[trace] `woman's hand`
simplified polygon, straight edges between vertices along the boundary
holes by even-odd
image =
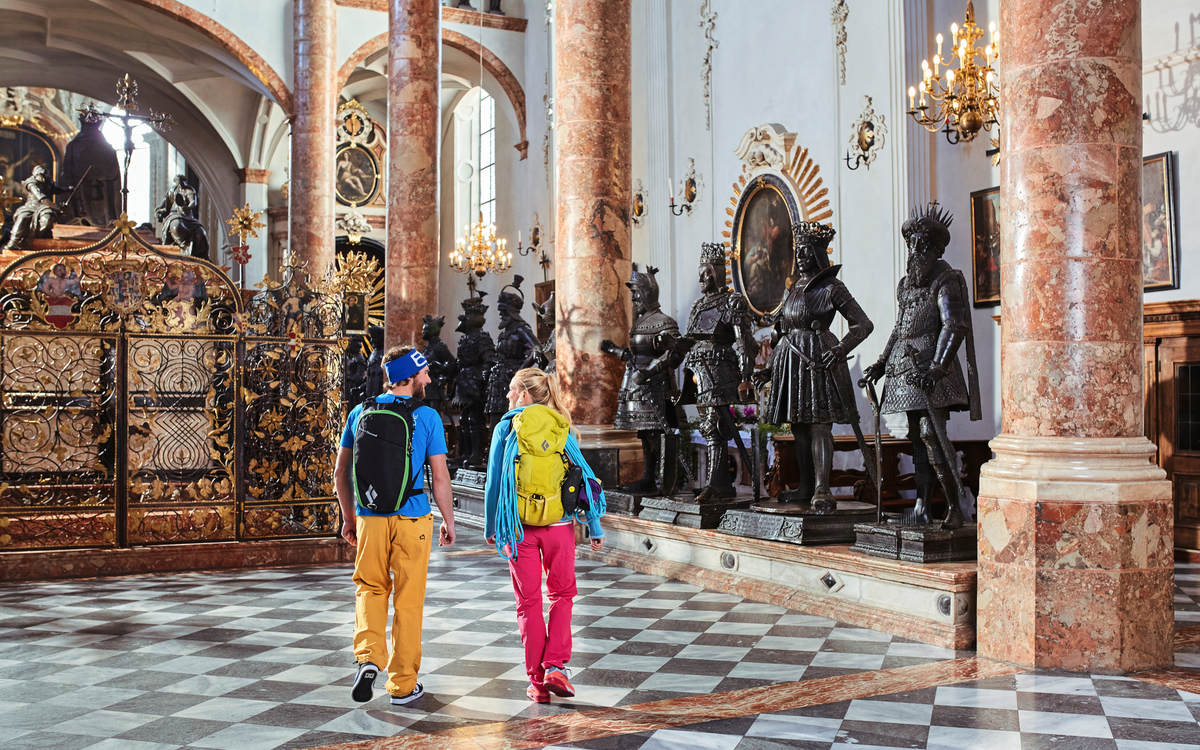
[[[592,537],[590,540],[590,544],[592,551],[599,551],[603,548],[604,544],[604,537]]]

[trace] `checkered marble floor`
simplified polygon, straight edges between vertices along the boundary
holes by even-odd
[[[545,705],[529,703],[507,563],[486,551],[466,549],[432,555],[426,604],[422,677],[427,695],[408,706],[392,708],[381,688],[367,705],[351,702],[353,595],[350,566],[340,566],[148,576],[0,586],[0,747],[19,748],[164,750],[182,747],[240,750],[304,748],[675,698],[933,662],[964,655],[826,619],[580,559],[579,592],[574,612],[573,679],[579,698]]]

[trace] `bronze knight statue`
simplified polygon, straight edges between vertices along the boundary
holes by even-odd
[[[693,304],[683,345],[691,347],[683,361],[684,375],[679,404],[695,403],[699,412],[700,430],[708,444],[708,479],[697,498],[700,503],[734,498],[735,492],[728,466],[728,439],[738,439],[729,408],[733,404],[754,402],[754,392],[750,381],[757,346],[752,333],[752,321],[746,299],[728,288],[724,248],[721,244],[703,243],[699,270],[699,279],[703,295]]]
[[[427,343],[422,352],[429,363],[429,373],[431,381],[425,388],[424,402],[441,413],[444,402],[448,399],[449,391],[456,368],[456,359],[440,336],[444,323],[444,316],[435,317],[427,314],[423,317],[422,337]]]
[[[545,341],[541,342],[536,349],[532,350],[521,367],[537,367],[548,374],[554,374],[556,370],[556,310],[555,295],[552,291],[545,303],[540,305],[534,301],[530,303],[541,324],[551,330]]]
[[[53,200],[55,195],[72,191],[71,187],[59,187],[48,175],[45,166],[39,165],[33,168],[31,176],[22,182],[26,195],[26,201],[14,211],[10,239],[5,248],[5,252],[28,249],[31,239],[52,239],[52,230],[61,215]]]
[[[630,282],[625,285],[630,288],[634,307],[634,320],[629,335],[629,347],[621,347],[609,340],[601,341],[601,350],[624,361],[626,367],[618,398],[615,428],[619,430],[635,430],[641,440],[644,466],[642,479],[620,487],[622,491],[632,493],[653,493],[657,488],[656,478],[660,464],[660,437],[669,429],[677,428],[684,420],[680,408],[674,403],[679,394],[673,371],[679,366],[678,343],[680,338],[677,322],[660,310],[659,289],[655,276],[658,270],[652,266],[642,273],[635,262]],[[668,467],[673,469],[675,456],[667,455]]]
[[[83,224],[108,228],[120,215],[121,170],[116,151],[101,132],[102,118],[80,117],[80,132],[67,144],[59,173],[60,179],[67,183],[78,185],[78,192],[63,210],[68,223]]]
[[[793,226],[797,276],[776,317],[772,337],[773,350],[768,367],[756,374],[756,381],[770,379],[771,387],[762,422],[772,424],[790,423],[802,483],[792,499],[802,502],[811,501],[815,510],[832,510],[837,506],[828,486],[834,451],[832,424],[858,424],[859,418],[846,356],[873,331],[873,325],[837,275],[842,266],[831,266],[826,248],[836,233],[832,227],[814,222],[802,222]],[[841,313],[849,328],[841,340],[829,329],[837,313]]]
[[[206,232],[198,217],[199,211],[199,197],[196,189],[188,184],[184,175],[177,175],[159,207],[155,211],[156,219],[159,223],[160,240],[162,244],[177,246],[183,254],[209,260],[209,244]]]
[[[485,417],[485,406],[488,389],[488,374],[497,359],[494,343],[489,333],[483,330],[487,308],[483,301],[485,292],[480,291],[477,296],[462,301],[464,313],[458,317],[460,323],[455,329],[462,334],[457,342],[458,357],[452,404],[460,409],[459,440],[459,463],[466,467],[480,469],[484,468],[484,455],[489,438]]]
[[[864,377],[874,382],[886,376],[880,411],[884,414],[907,413],[917,490],[917,505],[905,513],[903,523],[930,524],[930,501],[936,476],[948,501],[948,512],[941,524],[946,529],[960,529],[964,521],[960,508],[962,492],[955,451],[947,437],[946,426],[951,411],[969,410],[972,422],[981,419],[978,382],[966,283],[962,273],[941,259],[951,237],[948,228],[953,218],[933,201],[924,212],[913,211],[912,217],[903,224],[901,232],[908,248],[907,273],[897,288],[898,308],[896,324],[880,359],[864,371]],[[965,339],[968,368],[966,380],[957,355]]]
[[[503,288],[500,293],[497,304],[500,328],[497,337],[495,351],[498,358],[489,374],[486,403],[486,412],[494,425],[509,408],[508,397],[509,384],[517,370],[523,366],[529,353],[537,348],[538,342],[531,327],[521,316],[521,310],[524,305],[524,296],[520,289],[523,277],[516,275],[512,284]]]

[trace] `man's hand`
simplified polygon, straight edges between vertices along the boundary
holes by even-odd
[[[876,383],[884,376],[885,372],[886,363],[882,361],[878,361],[870,366],[863,372],[864,379]]]
[[[923,390],[930,393],[936,386],[936,385],[947,373],[946,369],[938,365],[933,365],[921,376],[920,385]]]
[[[343,522],[341,530],[341,535],[347,542],[353,546],[357,546],[357,541],[356,526],[354,520],[350,519]]]
[[[642,385],[648,381],[651,377],[650,373],[645,370],[637,369],[633,372],[632,379],[633,383],[637,385]]]
[[[593,551],[599,551],[603,548],[604,544],[604,537],[592,537],[590,540],[590,546]]]
[[[755,371],[751,377],[751,381],[756,388],[761,388],[767,383],[771,381],[772,373],[772,367],[767,367]]]
[[[452,545],[456,538],[454,526],[443,521],[440,526],[439,535],[439,547],[447,547]]]
[[[840,361],[845,361],[846,355],[840,343],[831,347],[823,353],[821,360],[821,368],[828,369],[832,367]]]

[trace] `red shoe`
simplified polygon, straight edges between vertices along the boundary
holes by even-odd
[[[545,671],[544,682],[545,688],[550,692],[560,697],[571,697],[575,696],[575,690],[569,681],[566,674],[561,668],[555,667],[550,667]]]
[[[550,702],[550,692],[544,688],[539,688],[536,686],[531,684],[527,688],[526,692],[529,699],[535,702],[544,704]]]

